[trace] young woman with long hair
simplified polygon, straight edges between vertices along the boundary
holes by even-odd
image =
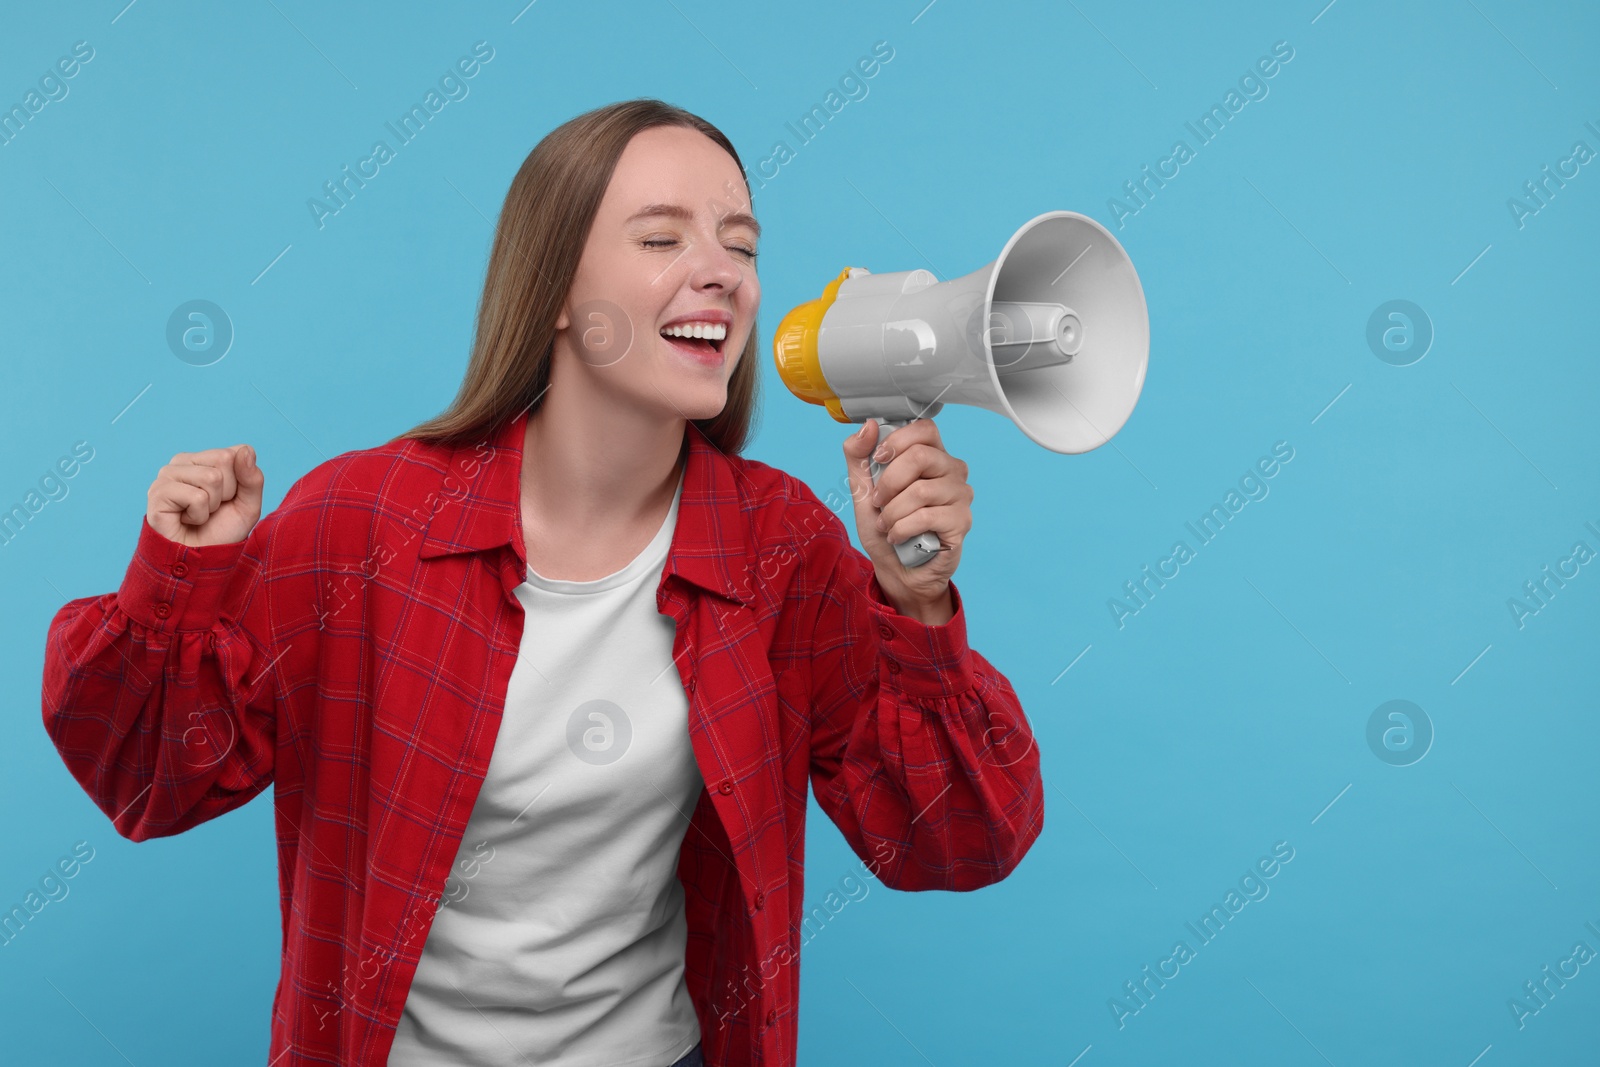
[[[272,1013],[271,1065],[544,1064],[590,1067],[792,1064],[795,1055],[807,786],[871,873],[889,888],[971,890],[1007,876],[1042,830],[1043,800],[1035,741],[1010,683],[966,643],[965,614],[951,577],[972,519],[965,464],[946,453],[931,420],[916,420],[879,442],[874,421],[843,442],[862,554],[831,509],[791,475],[741,455],[757,395],[758,229],[737,152],[714,125],[659,100],[630,100],[583,113],[544,137],[517,172],[499,216],[465,381],[447,411],[380,446],[345,453],[315,467],[263,518],[264,476],[248,444],[176,454],[152,484],[134,558],[118,591],[69,601],[49,625],[43,721],[67,768],[128,840],[179,834],[274,787],[284,959]],[[950,549],[913,571],[901,568],[892,545],[929,529]],[[881,443],[889,460],[875,487],[866,464]]]

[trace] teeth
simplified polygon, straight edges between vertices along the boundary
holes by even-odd
[[[712,340],[723,340],[726,336],[726,328],[723,324],[701,323],[691,323],[671,326],[662,329],[661,333],[666,336],[671,336]]]

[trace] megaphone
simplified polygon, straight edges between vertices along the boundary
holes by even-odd
[[[1144,383],[1149,347],[1148,315],[1142,288],[1129,256],[1108,229],[1089,217],[1070,211],[1051,211],[1031,219],[1011,236],[993,263],[946,283],[925,269],[879,274],[848,266],[816,298],[789,311],[773,338],[778,375],[797,397],[824,407],[843,424],[878,420],[880,438],[918,418],[934,416],[947,402],[979,406],[1008,418],[1032,441],[1057,453],[1078,454],[1097,448],[1119,431],[1131,414]],[[944,550],[931,530],[894,546],[903,566],[914,569]],[[873,460],[869,470],[875,485],[884,466]]]

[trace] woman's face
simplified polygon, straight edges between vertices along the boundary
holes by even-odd
[[[653,127],[635,135],[621,154],[586,241],[571,290],[557,323],[556,355],[568,354],[567,365],[624,401],[666,415],[698,420],[716,416],[726,404],[727,384],[753,328],[761,293],[753,258],[760,229],[752,217],[744,175],[726,151],[700,132],[683,127]],[[663,336],[676,323],[675,332],[707,334],[705,339]]]

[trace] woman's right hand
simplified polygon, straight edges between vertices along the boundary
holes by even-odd
[[[161,468],[149,490],[146,520],[155,531],[170,540],[192,547],[242,542],[260,517],[265,474],[256,466],[253,447],[242,445],[175,455],[169,464]]]

